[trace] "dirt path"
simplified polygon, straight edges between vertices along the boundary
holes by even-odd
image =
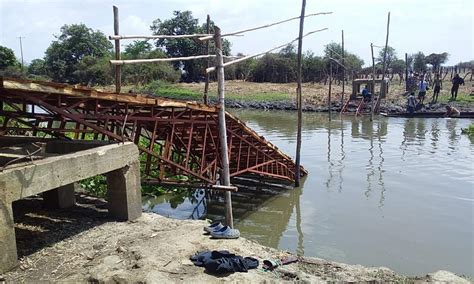
[[[16,211],[17,236],[21,258],[20,267],[0,277],[0,282],[36,282],[40,281],[67,282],[157,282],[161,283],[174,282],[222,282],[226,281],[245,282],[279,282],[283,280],[316,282],[327,281],[341,281],[422,282],[436,280],[463,283],[470,283],[449,272],[438,272],[432,275],[416,278],[409,278],[382,267],[369,268],[358,265],[350,265],[313,258],[304,258],[299,262],[281,267],[272,272],[262,271],[261,264],[263,259],[278,258],[287,254],[258,244],[244,238],[233,240],[214,240],[203,234],[204,221],[176,220],[145,212],[142,217],[133,222],[116,222],[108,218],[104,209],[105,203],[98,199],[79,196],[76,209],[45,212],[41,207],[39,199],[25,200],[18,207],[29,209]],[[199,250],[225,250],[244,256],[251,256],[260,260],[260,267],[245,273],[235,273],[222,278],[205,272],[203,268],[194,266],[188,258]]]

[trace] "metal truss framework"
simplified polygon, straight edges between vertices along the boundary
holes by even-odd
[[[138,145],[144,182],[161,183],[215,184],[219,178],[220,162],[218,131],[218,108],[190,102],[183,102],[135,94],[120,94],[101,92],[88,88],[61,84],[25,81],[4,78],[0,82],[0,117],[4,117],[4,121],[0,128],[0,135],[19,135],[27,133],[36,136],[48,135],[66,139],[132,141]],[[279,180],[294,181],[295,164],[292,159],[232,115],[227,112],[226,123],[231,177],[250,174]],[[307,175],[306,171],[302,168],[301,175]]]

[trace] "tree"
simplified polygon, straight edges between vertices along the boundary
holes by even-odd
[[[346,70],[346,74],[355,73],[359,72],[362,68],[364,61],[354,54],[344,49],[344,58]],[[325,46],[324,52],[327,63],[326,62],[326,67],[329,71],[329,62],[328,60],[332,52],[332,58],[337,59],[339,63],[342,63],[342,46],[337,43],[332,42]],[[338,68],[336,62],[332,71],[335,72],[335,76],[342,78],[342,74],[343,72],[342,68]]]
[[[404,77],[405,67],[405,61],[400,59],[396,59],[398,60],[394,60],[391,64],[391,71],[392,75],[394,74],[398,74],[400,79],[400,81],[402,81]]]
[[[75,66],[75,70],[73,73],[74,78],[79,82],[86,85],[90,86],[99,85],[107,85],[112,83],[113,79],[113,71],[112,67],[109,63],[110,57],[102,57],[86,56]]]
[[[391,66],[392,62],[393,62],[398,59],[396,53],[395,49],[389,46],[387,46],[386,58],[385,59],[386,63],[386,67],[388,70]],[[376,58],[377,62],[383,64],[384,55],[385,49],[385,47],[383,47],[379,52],[379,56]]]
[[[313,52],[309,51],[303,54],[302,63],[302,78],[303,82],[318,82],[324,79],[325,75],[325,62],[323,58],[319,56],[315,56]]]
[[[63,81],[73,83],[80,82],[79,78],[75,77],[78,65],[85,57],[90,56],[100,58],[110,55],[112,45],[102,32],[93,30],[82,24],[63,25],[60,30],[61,34],[55,37],[57,40],[53,41],[46,51],[45,60],[45,67],[48,75],[55,81]]]
[[[230,67],[235,66],[234,70],[234,74],[233,76],[235,79],[247,81],[251,76],[252,77],[257,63],[257,59],[253,58],[247,60],[245,60],[230,66]],[[245,56],[241,53],[236,54],[239,58]],[[226,73],[228,68],[225,68]]]
[[[9,47],[0,46],[0,69],[5,69],[10,66],[14,66],[18,64],[18,62],[12,49],[8,48]]]
[[[296,64],[291,64],[291,59],[283,57],[282,55],[273,53],[269,53],[260,58],[257,62],[254,70],[252,78],[254,82],[262,82],[283,83],[292,82],[296,80],[296,71],[292,66]]]
[[[31,61],[31,62],[28,66],[28,73],[32,75],[41,76],[47,75],[46,74],[45,61],[42,59],[35,59]]]
[[[413,57],[413,67],[415,72],[419,72],[423,73],[427,71],[426,63],[426,59],[425,55],[421,52],[417,52]]]
[[[446,52],[444,52],[439,54],[433,53],[427,56],[426,55],[425,61],[426,63],[431,65],[433,66],[433,70],[438,71],[441,65],[447,61],[449,54]]]
[[[124,52],[125,56],[135,59],[139,58],[144,55],[149,53],[152,49],[152,45],[147,41],[146,40],[140,41],[134,41],[134,42],[127,45]]]
[[[204,24],[200,26],[198,20],[192,16],[192,12],[188,11],[174,11],[173,14],[174,17],[163,21],[159,19],[154,20],[150,28],[154,35],[178,35],[202,33],[206,33],[206,25]],[[160,39],[156,41],[156,47],[163,48],[168,56],[169,57],[183,57],[207,54],[205,43],[200,41],[197,39]],[[183,61],[175,62],[174,65],[176,69],[182,69],[184,72],[185,81],[193,81],[197,80],[204,75],[205,65],[206,60],[193,60],[191,61]],[[226,40],[223,40],[223,51],[224,55],[230,55],[230,42]],[[214,23],[211,21],[210,25],[212,34],[214,31]],[[211,50],[214,50],[213,42],[211,40]]]
[[[155,62],[157,63],[141,64],[137,64],[125,65],[122,70],[123,78],[123,82],[138,85],[143,84],[141,85],[147,84],[154,80],[162,80],[172,82],[178,81],[180,75],[178,71],[174,70],[171,64],[167,62]],[[135,41],[126,47],[123,56],[124,59],[140,59],[163,58],[167,57],[163,50],[157,49],[153,50],[153,46],[146,41]]]

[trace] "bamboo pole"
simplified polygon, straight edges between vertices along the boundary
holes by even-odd
[[[373,112],[373,104],[374,106],[373,98],[375,95],[375,75],[376,77],[375,70],[375,62],[373,49],[374,45],[371,42],[371,51],[372,61],[373,73],[372,77],[373,81],[371,100],[371,112],[370,121],[373,121],[373,117],[374,113]]]
[[[302,4],[300,20],[299,32],[298,43],[297,66],[297,105],[298,109],[297,118],[297,137],[296,156],[295,183],[296,187],[300,186],[300,181],[301,175],[300,170],[300,156],[302,140],[302,85],[301,87],[302,63],[301,61],[302,55],[303,33],[304,25],[305,12],[306,0],[302,0]]]
[[[345,74],[346,68],[343,68],[343,75],[342,90],[341,105],[341,109],[344,104],[345,86],[345,82],[346,76]],[[342,64],[344,67],[345,62],[345,58],[344,41],[344,32],[342,29],[341,33],[342,41]]]
[[[110,64],[115,65],[124,65],[133,64],[148,63],[161,62],[180,61],[191,60],[207,58],[216,57],[216,55],[198,55],[196,56],[182,57],[164,58],[144,59],[123,60],[109,60]]]
[[[325,15],[332,14],[332,12],[321,12],[319,13],[314,13],[306,15],[295,17],[277,22],[256,27],[238,31],[224,34],[223,33],[222,37],[239,35],[240,34],[260,29],[266,28],[280,24],[294,20],[299,19],[302,17],[308,17],[320,15]],[[205,36],[198,39],[202,41],[212,39],[212,36]]]
[[[331,102],[332,84],[332,60],[329,60],[329,84],[328,101],[328,110],[329,122],[331,119]],[[332,51],[330,51],[330,59],[332,56]]]
[[[219,121],[219,137],[222,172],[222,181],[224,186],[230,186],[230,174],[227,141],[226,123],[225,116],[225,82],[222,49],[221,29],[216,26],[214,28],[215,34],[214,38],[217,56],[217,69],[218,91],[218,99],[219,111],[218,115]],[[233,229],[232,199],[230,191],[225,191],[225,207],[226,209],[225,214],[226,224]]]
[[[297,38],[289,42],[273,48],[261,53],[252,55],[245,56],[228,62],[224,63],[224,67],[226,67],[243,61],[256,57],[260,56],[275,50],[285,47],[294,42],[299,40],[299,38]],[[327,28],[322,28],[324,29],[320,29],[309,32],[303,36],[303,38],[317,32],[319,32],[329,29]],[[206,72],[212,72],[216,70],[216,68],[215,67],[211,67],[206,69]]]
[[[115,67],[115,79],[116,93],[120,93],[121,89],[121,66],[117,65]],[[114,34],[117,35],[119,34],[119,15],[118,8],[117,6],[113,6],[114,26]],[[116,60],[120,60],[121,56],[120,51],[120,40],[116,38],[115,43],[115,58]]]
[[[109,40],[133,39],[174,39],[191,38],[209,36],[212,38],[212,34],[207,33],[205,34],[197,34],[177,35],[120,35],[116,34],[112,35],[109,36]]]
[[[210,76],[209,73],[206,72],[206,79],[205,83],[203,99],[203,103],[207,105],[208,103],[208,93]],[[206,24],[206,31],[209,35],[210,31],[210,17],[211,16],[207,15]],[[207,54],[209,55],[210,51],[210,44],[209,39],[206,43]],[[210,66],[210,58],[208,58],[207,61],[207,68],[211,67]]]

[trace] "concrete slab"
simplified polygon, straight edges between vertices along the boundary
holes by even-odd
[[[141,214],[140,168],[138,158],[138,149],[136,145],[130,142],[102,146],[90,149],[92,146],[86,142],[75,143],[71,141],[63,143],[59,141],[46,145],[47,153],[68,153],[38,160],[9,165],[0,172],[0,274],[17,265],[17,257],[13,217],[11,207],[13,201],[37,194],[42,193],[47,206],[55,208],[66,208],[74,205],[74,184],[78,181],[101,174],[107,174],[109,205],[109,214],[123,220],[132,220],[138,218]]]

